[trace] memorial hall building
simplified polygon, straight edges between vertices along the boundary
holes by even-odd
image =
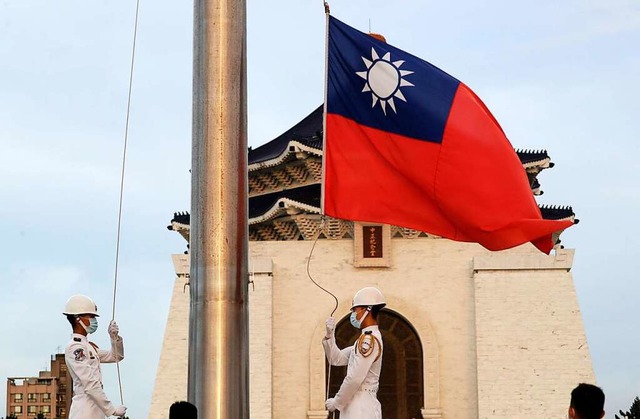
[[[378,395],[386,419],[565,418],[571,390],[580,382],[594,382],[594,375],[571,271],[575,250],[563,248],[559,241],[549,256],[529,244],[493,253],[477,244],[457,242],[398,226],[355,222],[321,217],[320,203],[323,147],[322,106],[288,130],[268,143],[248,151],[249,207],[249,231],[250,407],[252,419],[327,419],[324,403],[328,384],[330,397],[335,394],[345,374],[345,367],[332,367],[327,385],[328,369],[321,344],[325,331],[325,322],[336,302],[313,283],[309,277],[338,297],[336,338],[340,347],[352,344],[359,333],[347,320],[353,294],[362,287],[375,286],[382,291],[388,304],[378,318],[384,342],[383,367]],[[186,238],[185,249],[176,249],[172,299],[148,418],[166,417],[170,404],[187,398],[189,279],[189,213],[176,213],[168,228]],[[543,170],[554,167],[546,151],[516,150],[535,196],[542,193],[538,177]],[[545,219],[575,219],[572,207],[541,206]],[[167,272],[167,288],[172,274]]]

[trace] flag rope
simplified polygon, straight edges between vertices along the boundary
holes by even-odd
[[[326,150],[326,126],[327,104],[328,67],[329,33],[329,26],[330,6],[327,1],[323,1],[326,23],[325,46],[325,67],[323,117],[323,150]],[[335,300],[335,307],[331,313],[331,317],[333,316],[339,305],[337,297],[333,294],[316,283],[311,276],[309,272],[309,264],[317,241],[325,222],[324,203],[324,192],[325,170],[326,166],[323,162],[322,168],[321,181],[321,227],[312,247],[307,264],[307,274],[314,284],[332,296]],[[329,361],[328,366],[326,389],[326,395],[325,400],[329,399],[331,372],[332,366]],[[335,418],[335,410],[330,417]]]
[[[323,291],[332,296],[335,301],[335,305],[333,310],[330,315],[331,318],[338,308],[339,302],[336,296],[328,290],[317,283],[313,278],[310,272],[310,264],[317,241],[324,228],[326,216],[322,215],[319,229],[310,252],[309,256],[307,260],[307,265],[306,269],[308,277],[312,282],[315,285]],[[328,369],[326,387],[326,394],[325,401],[329,398],[330,385],[331,369],[332,366],[330,362],[328,364]],[[333,412],[333,417],[335,417],[335,412]]]
[[[339,304],[337,297],[332,293],[328,290],[317,283],[313,278],[310,272],[310,264],[316,244],[320,235],[321,234],[325,224],[325,218],[324,214],[321,218],[320,226],[318,230],[318,234],[317,234],[311,249],[307,262],[306,271],[309,278],[312,282],[315,285],[323,291],[331,296],[335,301],[335,306],[330,316],[333,316],[337,309]]]
[[[117,228],[115,257],[114,280],[112,306],[112,316],[111,321],[115,320],[116,304],[118,277],[122,215],[125,175],[128,138],[130,114],[132,90],[135,56],[140,0],[136,0],[136,7],[133,34],[131,60],[129,74],[128,92],[126,112],[122,159],[122,164],[120,182]],[[123,393],[119,361],[116,356],[116,363],[117,377],[121,404],[124,404]]]

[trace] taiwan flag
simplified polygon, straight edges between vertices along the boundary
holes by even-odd
[[[463,83],[427,62],[349,26],[329,15],[328,60],[325,123],[323,212],[332,217],[356,221],[385,223],[414,229],[458,241],[478,243],[490,250],[502,250],[530,242],[543,252],[549,253],[554,245],[551,235],[573,225],[572,221],[543,220],[521,162],[497,121],[479,98]]]

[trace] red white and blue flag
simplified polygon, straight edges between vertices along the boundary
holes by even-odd
[[[459,241],[476,242],[490,250],[500,250],[531,242],[543,252],[549,253],[553,247],[552,234],[572,225],[572,221],[544,220],[534,198],[523,166],[501,127],[481,100],[463,83],[427,62],[349,26],[329,15],[326,117],[325,125],[323,210],[328,216],[356,221],[377,222],[411,228]]]

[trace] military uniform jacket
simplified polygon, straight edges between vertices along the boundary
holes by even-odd
[[[99,348],[93,343],[88,341],[86,336],[74,333],[71,340],[65,348],[65,360],[73,382],[73,397],[68,419],[102,419],[113,414],[115,407],[107,397],[103,389],[100,363],[111,363],[122,360],[125,356],[122,337],[111,341],[111,350],[107,351]]]
[[[323,341],[324,352],[330,365],[341,366],[347,365],[347,373],[335,398],[335,406],[341,413],[341,418],[370,419],[381,417],[380,405],[376,397],[382,364],[382,357],[383,347],[382,338],[377,325],[364,328],[359,339],[351,346],[341,350],[336,345],[334,336]]]

